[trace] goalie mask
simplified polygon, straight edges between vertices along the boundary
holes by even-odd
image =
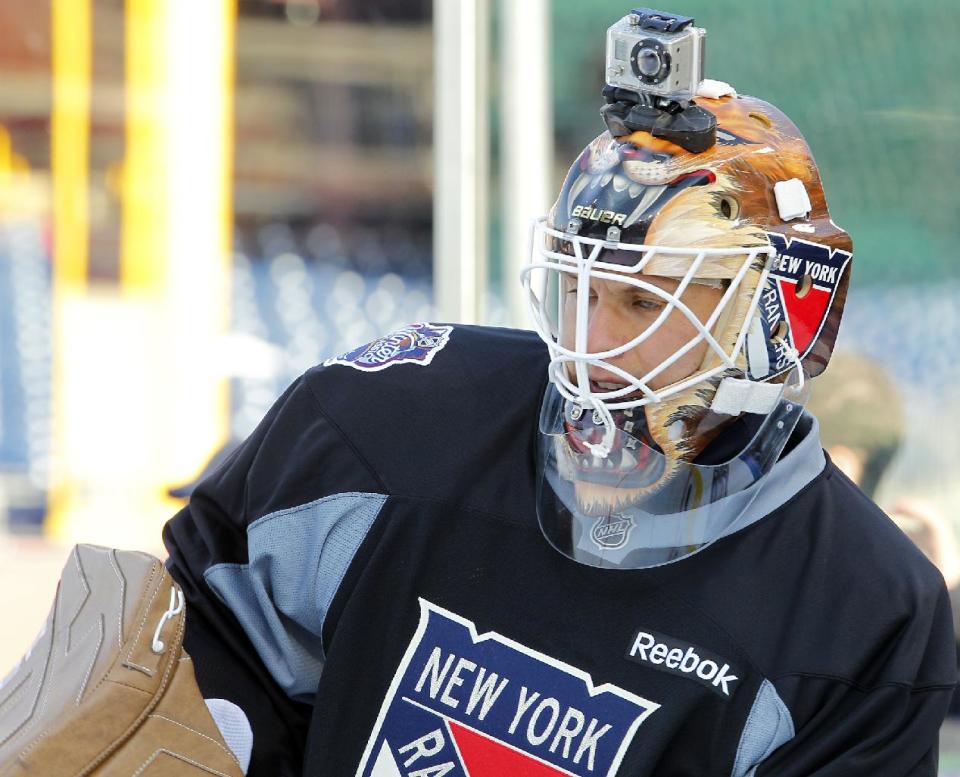
[[[733,531],[781,453],[802,413],[806,381],[824,370],[833,347],[845,297],[851,253],[850,237],[830,220],[817,167],[799,131],[778,109],[752,97],[736,96],[696,101],[717,116],[717,144],[698,154],[641,131],[616,138],[605,132],[590,144],[571,167],[551,214],[534,225],[532,257],[523,275],[536,327],[550,350],[550,382],[540,416],[538,510],[542,529],[552,544],[573,559],[596,566],[642,567],[679,558]]]

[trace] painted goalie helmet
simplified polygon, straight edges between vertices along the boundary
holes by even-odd
[[[825,369],[835,340],[846,293],[852,247],[849,235],[830,219],[817,166],[797,127],[776,108],[753,97],[698,98],[696,103],[717,116],[717,144],[697,154],[641,130],[618,138],[605,133],[589,144],[572,166],[550,215],[534,224],[531,260],[523,275],[536,327],[550,351],[550,381],[540,416],[538,510],[542,530],[553,545],[571,558],[595,566],[635,568],[667,562],[695,551],[740,527],[802,415],[806,381]]]

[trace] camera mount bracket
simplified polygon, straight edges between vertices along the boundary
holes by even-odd
[[[717,120],[713,114],[689,100],[679,101],[606,85],[602,93],[606,102],[600,112],[611,134],[620,136],[641,130],[674,143],[693,153],[702,153],[715,145]]]
[[[631,9],[631,21],[641,29],[652,30],[670,33],[679,32],[694,24],[694,17],[667,13],[649,8],[641,7]]]

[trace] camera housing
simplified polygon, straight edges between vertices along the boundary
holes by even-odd
[[[636,8],[608,29],[606,52],[606,81],[610,86],[677,101],[689,100],[695,95],[703,78],[705,29],[694,26],[694,18],[643,8]]]
[[[701,153],[716,144],[716,117],[693,101],[703,80],[705,30],[694,26],[694,18],[643,8],[636,8],[607,30],[607,84],[603,91],[605,104],[600,111],[610,133],[617,137],[636,131],[645,131],[674,143],[693,153]]]

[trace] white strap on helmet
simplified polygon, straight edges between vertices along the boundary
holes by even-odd
[[[735,416],[745,412],[749,413],[766,414],[770,413],[778,402],[782,389],[782,385],[730,377],[726,377],[721,381],[710,408],[715,413]]]
[[[700,83],[697,92],[697,96],[716,99],[726,96],[737,96],[736,90],[728,83],[712,79],[703,79]]]
[[[800,179],[795,178],[784,181],[774,183],[774,191],[780,217],[785,222],[801,217],[806,218],[812,209],[808,194],[804,185]]]
[[[754,314],[747,333],[746,342],[746,353],[750,377],[757,380],[764,378],[770,373],[770,363],[767,342],[759,312]]]

